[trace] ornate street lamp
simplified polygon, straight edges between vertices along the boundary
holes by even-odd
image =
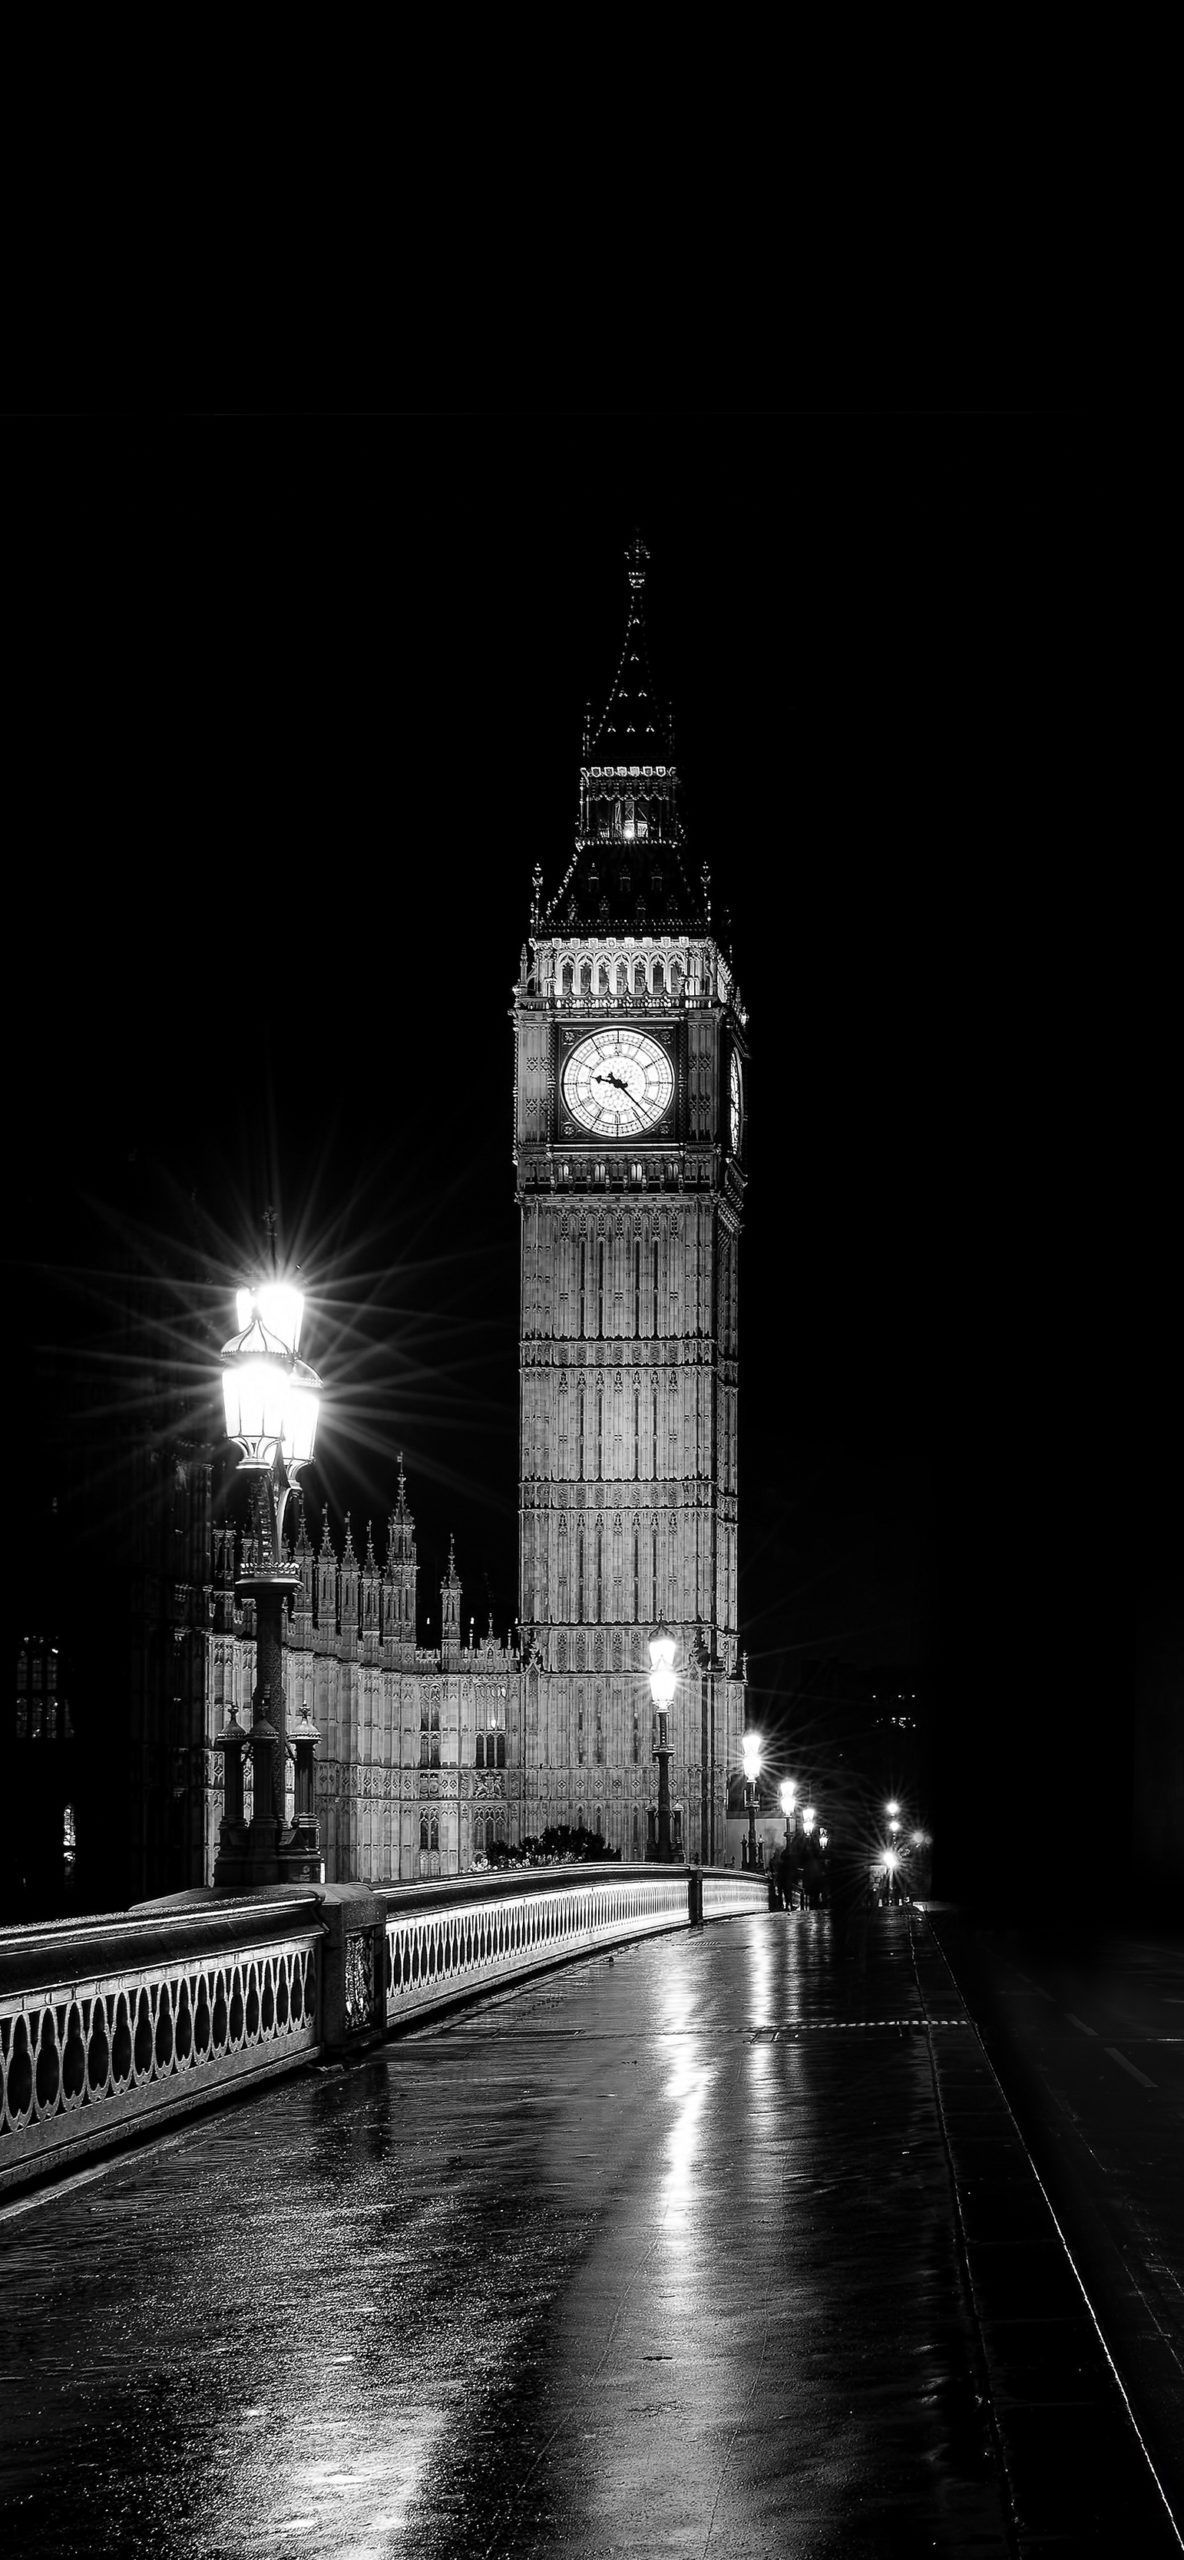
[[[232,1705],[221,1742],[226,1758],[226,1811],[214,1883],[247,1886],[320,1879],[319,1835],[314,1810],[315,1729],[304,1709],[292,1735],[297,1771],[295,1821],[290,1832],[285,1823],[287,1736],[283,1679],[283,1628],[286,1605],[298,1582],[297,1569],[284,1561],[283,1530],[288,1500],[315,1448],[321,1380],[297,1355],[303,1311],[303,1294],[291,1284],[276,1280],[236,1295],[240,1331],[221,1351],[227,1433],[240,1449],[239,1469],[250,1479],[254,1532],[253,1568],[236,1582],[236,1598],[255,1602],[256,1670],[251,1733],[244,1736]],[[243,1825],[241,1752],[245,1743],[252,1753],[253,1803],[251,1825]]]
[[[669,1711],[676,1693],[677,1679],[675,1668],[676,1644],[662,1617],[649,1641],[651,1693],[658,1720],[658,1740],[652,1756],[658,1761],[659,1778],[656,1846],[653,1853],[659,1863],[673,1863],[669,1769],[671,1750],[669,1739]]]
[[[747,1864],[750,1869],[755,1869],[757,1862],[757,1849],[755,1824],[758,1784],[763,1752],[762,1737],[753,1730],[742,1735],[741,1746],[744,1775],[748,1797],[749,1819]]]

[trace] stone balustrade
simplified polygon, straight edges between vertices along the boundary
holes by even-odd
[[[764,1908],[765,1879],[729,1871],[614,1865],[524,1870],[409,1886],[278,1887],[240,1896],[198,1892],[124,1913],[0,1932],[0,2193],[101,2149],[320,2058],[341,2057],[373,2038],[489,1987],[642,1935]]]

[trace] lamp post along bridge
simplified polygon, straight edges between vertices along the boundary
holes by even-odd
[[[255,1606],[256,1670],[250,1733],[240,1727],[233,1705],[220,1740],[225,1762],[225,1810],[214,1874],[214,1884],[239,1888],[323,1880],[315,1802],[316,1729],[304,1706],[289,1735],[283,1677],[284,1619],[299,1576],[284,1554],[286,1507],[315,1448],[322,1380],[298,1355],[304,1294],[290,1283],[277,1280],[237,1292],[239,1331],[221,1352],[227,1434],[240,1448],[239,1468],[250,1480],[253,1535],[248,1569],[235,1582],[236,1597]],[[252,1808],[249,1824],[244,1815],[243,1752],[249,1748],[252,1765]],[[288,1747],[295,1761],[294,1821],[289,1828],[286,1817]]]

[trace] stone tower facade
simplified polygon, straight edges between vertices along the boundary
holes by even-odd
[[[644,614],[647,554],[639,541],[627,553],[627,617],[620,660],[602,717],[585,723],[575,847],[551,894],[536,869],[530,934],[515,994],[515,1156],[521,1224],[520,1617],[533,1675],[525,1720],[530,1828],[584,1813],[626,1857],[645,1855],[657,1801],[647,1639],[660,1619],[678,1639],[679,1686],[670,1732],[675,1847],[689,1858],[722,1858],[728,1776],[739,1764],[745,1689],[737,1642],[738,1248],[743,1204],[746,1077],[745,1015],[730,961],[714,931],[707,865],[689,873],[672,734],[650,673]]]

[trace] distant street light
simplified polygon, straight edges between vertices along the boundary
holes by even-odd
[[[750,1869],[757,1867],[756,1818],[759,1778],[763,1754],[762,1736],[751,1730],[742,1736],[741,1746],[744,1775],[748,1797],[749,1823],[747,1850],[747,1864]]]
[[[786,1909],[793,1908],[793,1889],[791,1881],[792,1847],[792,1835],[796,1812],[797,1782],[790,1777],[780,1781],[779,1792],[780,1805],[785,1819],[785,1839],[781,1855],[782,1877],[782,1901]]]
[[[659,1777],[657,1823],[656,1860],[661,1863],[674,1863],[671,1825],[669,1711],[676,1695],[677,1677],[675,1669],[676,1644],[662,1617],[649,1641],[651,1693],[658,1720],[658,1739],[653,1755],[658,1761]]]
[[[283,1534],[287,1502],[314,1450],[322,1381],[297,1355],[303,1311],[302,1291],[278,1279],[237,1293],[239,1332],[221,1351],[227,1434],[240,1448],[239,1468],[250,1478],[254,1535],[251,1570],[235,1583],[236,1598],[254,1601],[256,1622],[256,1676],[251,1733],[243,1734],[232,1704],[221,1742],[225,1756],[226,1806],[214,1882],[251,1887],[290,1881],[321,1881],[319,1838],[314,1809],[315,1728],[303,1711],[293,1736],[296,1765],[295,1821],[290,1832],[285,1825],[287,1734],[283,1678],[283,1630],[286,1605],[298,1582],[296,1569],[284,1561]],[[241,1753],[245,1744],[253,1756],[252,1823],[244,1826]]]

